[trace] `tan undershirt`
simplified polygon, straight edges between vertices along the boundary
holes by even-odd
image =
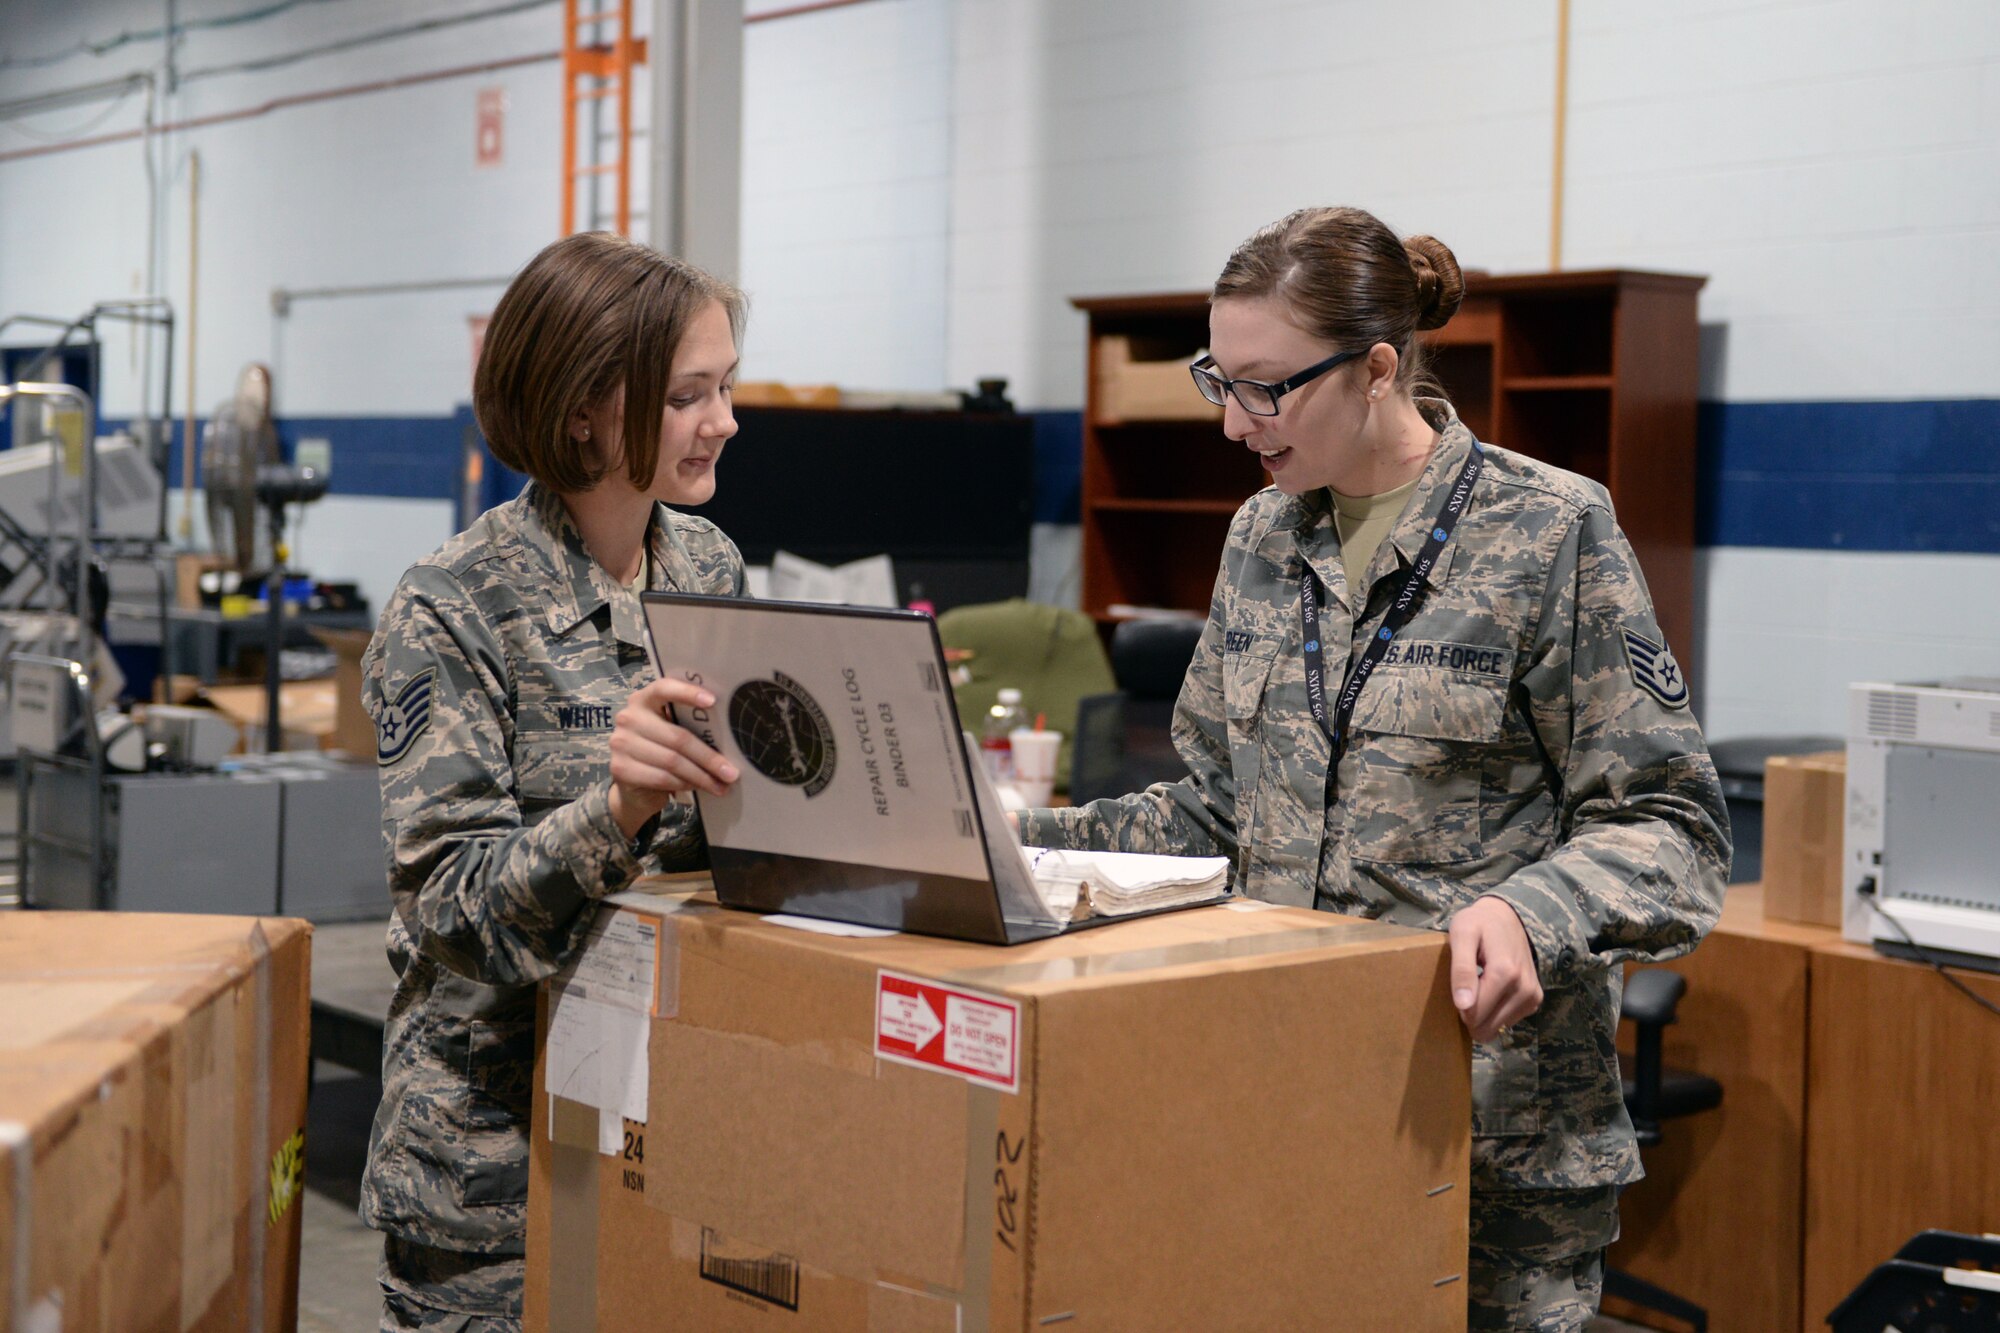
[[[1365,595],[1364,579],[1374,556],[1401,516],[1421,478],[1421,474],[1395,490],[1372,496],[1352,497],[1331,490],[1335,508],[1336,529],[1341,542],[1340,553],[1352,603],[1360,605]]]

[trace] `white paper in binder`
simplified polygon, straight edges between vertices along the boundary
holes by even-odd
[[[1186,857],[1105,851],[1023,848],[1036,886],[1055,914],[1076,920],[1078,904],[1088,904],[1088,915],[1119,916],[1207,901],[1226,893],[1231,863],[1227,857]]]
[[[1107,851],[1064,850],[1022,847],[981,763],[971,764],[976,797],[987,832],[995,879],[1005,911],[1011,918],[1059,923],[1081,922],[1094,917],[1115,917],[1209,901],[1227,894],[1231,860],[1226,857],[1188,857]],[[968,750],[977,745],[972,735],[964,734]]]

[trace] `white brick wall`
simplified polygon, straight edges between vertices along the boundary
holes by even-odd
[[[881,0],[751,27],[746,35],[743,277],[754,298],[746,375],[925,390],[1005,374],[1023,406],[1073,407],[1082,401],[1082,323],[1070,295],[1203,287],[1242,236],[1304,202],[1353,202],[1447,241],[1469,267],[1536,270],[1548,260],[1555,5],[1429,0],[1422,7],[1334,0]],[[1705,397],[1736,401],[2000,397],[2000,6],[1989,0],[1685,0],[1670,6],[1575,0],[1565,260],[1704,272]],[[275,360],[283,408],[295,414],[444,413],[466,397],[465,314],[491,303],[481,292],[301,305],[282,325],[269,315],[270,287],[509,272],[555,234],[556,82],[552,64],[297,110],[183,137],[174,152],[167,292],[185,297],[185,148],[199,143],[210,184],[204,210],[201,403],[222,398],[244,360]],[[2000,663],[1999,559],[1722,549],[1705,559],[1704,677],[1712,732],[1840,728],[1840,685],[1850,673],[1898,676]],[[0,164],[0,310],[66,311],[131,290],[142,256],[143,175],[134,145]],[[190,85],[174,115],[197,115],[317,87],[555,47],[555,9],[274,70]],[[348,0],[190,41],[183,64],[199,66],[454,9],[443,0]],[[0,50],[26,53],[160,20],[160,0],[16,0]],[[507,167],[472,168],[473,97],[485,85],[509,90]],[[111,73],[131,62],[106,56],[35,72],[0,71],[0,100]],[[130,412],[126,351],[107,348],[107,407]],[[78,130],[95,109],[36,118],[44,135]],[[1936,602],[1906,591],[1935,585],[1985,591]],[[31,141],[0,124],[0,154]],[[128,104],[104,128],[134,123]]]
[[[280,410],[297,415],[445,414],[469,397],[470,353],[465,316],[489,311],[500,289],[301,302],[286,320],[272,317],[271,289],[509,275],[558,233],[559,79],[554,61],[292,108],[173,135],[166,195],[164,294],[186,315],[189,150],[200,149],[202,166],[198,400],[202,413],[230,393],[243,363],[272,362]],[[0,311],[72,315],[98,300],[134,294],[144,268],[145,168],[137,141],[0,163]],[[275,98],[557,49],[561,10],[550,8],[318,57],[265,72],[226,75],[185,83],[163,118],[187,120],[253,107]],[[188,34],[179,61],[185,71],[253,59],[464,10],[448,0],[347,0],[339,5],[306,5],[264,22]],[[9,6],[0,53],[23,56],[162,23],[161,0],[97,0],[87,5]],[[34,70],[0,69],[0,101],[157,65],[158,42]],[[100,103],[0,123],[0,154],[74,132],[108,109]],[[506,90],[505,165],[481,170],[474,161],[475,103],[485,87]],[[137,407],[137,374],[121,332],[106,338],[105,412],[128,415]],[[114,110],[97,133],[138,126],[144,97],[135,95]],[[182,5],[183,17],[233,12],[231,5]],[[176,369],[175,410],[183,409],[182,359]],[[640,169],[633,195],[643,209],[646,176]],[[635,104],[642,127],[647,107],[643,87]]]
[[[1896,7],[1849,0],[1657,8],[1595,0],[1577,5],[1572,74],[1567,262],[1580,266],[1617,263],[1707,273],[1703,319],[1728,324],[1728,355],[1705,396],[1749,401],[1992,396],[2000,387],[1993,354],[2000,349],[2000,249],[2000,9],[1982,0],[1926,0]]]
[[[2000,607],[2000,560],[1990,556],[1810,551],[1722,547],[1700,553],[1697,575],[1706,598],[1702,659],[1695,664],[1704,726],[1711,737],[1757,734],[1845,734],[1848,684],[1854,680],[1921,681],[1968,675],[2000,677],[1994,607]]]
[[[747,378],[838,383],[872,389],[934,390],[944,385],[951,150],[949,97],[952,10],[941,3],[878,3],[750,25],[746,33],[742,280],[753,302],[744,373]]]

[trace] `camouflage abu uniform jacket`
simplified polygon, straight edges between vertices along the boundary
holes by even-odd
[[[651,679],[638,601],[591,558],[557,497],[533,485],[405,573],[364,659],[364,699],[377,724],[389,881],[395,909],[388,936],[389,956],[400,977],[385,1033],[383,1097],[373,1128],[360,1211],[371,1226],[425,1246],[502,1255],[523,1253],[536,982],[561,968],[590,926],[590,903],[647,872],[699,867],[707,854],[693,809],[673,804],[635,844],[627,842],[609,813],[608,740],[612,720],[630,693]],[[738,595],[745,585],[740,553],[712,523],[660,507],[650,533],[651,588]]]
[[[1443,402],[1420,403],[1442,436],[1406,510],[1371,562],[1363,614],[1354,614],[1325,493],[1295,498],[1270,488],[1249,499],[1232,523],[1208,619],[1177,706],[1172,735],[1191,776],[1132,796],[1023,817],[1024,843],[1235,856],[1238,890],[1252,897],[1437,929],[1481,894],[1504,898],[1524,922],[1547,998],[1540,1012],[1474,1052],[1474,1183],[1482,1189],[1572,1189],[1628,1182],[1642,1175],[1614,1056],[1620,961],[1667,958],[1691,950],[1719,915],[1730,850],[1725,802],[1676,665],[1665,650],[1637,564],[1598,484],[1495,447],[1413,617],[1359,696],[1330,804],[1325,789],[1330,744],[1307,707],[1300,629],[1301,560],[1310,563],[1326,593],[1321,625],[1329,700],[1377,626],[1475,441]]]

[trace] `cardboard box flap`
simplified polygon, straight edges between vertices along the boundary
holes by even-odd
[[[1401,944],[1423,949],[1425,933],[1372,921],[1312,912],[1313,922],[1272,922],[1273,928],[1260,933],[1222,935],[1147,943],[1135,938],[1125,939],[1121,948],[1015,961],[1010,952],[1005,961],[982,960],[974,966],[955,968],[941,979],[1021,994],[1048,994],[1096,983],[1168,980],[1167,975],[1188,969],[1207,970],[1268,966],[1276,955],[1297,954],[1297,961],[1315,960],[1335,951],[1363,952]]]
[[[1368,950],[1399,942],[1422,948],[1434,933],[1358,918],[1256,904],[1253,910],[1201,909],[1167,913],[1093,927],[1048,940],[1002,948],[910,934],[864,939],[824,935],[768,922],[756,914],[719,907],[708,893],[690,898],[660,895],[658,912],[678,915],[683,957],[702,956],[731,971],[760,973],[777,988],[796,985],[801,973],[824,975],[861,966],[910,972],[1021,995],[1041,994],[1071,986],[1166,980],[1160,973],[1228,965],[1265,966],[1273,954]],[[619,904],[641,912],[655,910],[638,895],[624,895]],[[683,1020],[701,1022],[699,1015],[682,1014]]]
[[[162,974],[178,970],[210,971],[220,967],[238,976],[255,966],[259,954],[311,929],[305,922],[289,919],[167,914],[38,911],[9,913],[0,924],[0,978],[74,976],[114,972]]]
[[[962,1284],[965,1190],[934,1188],[938,1180],[963,1182],[967,1173],[969,1104],[979,1093],[961,1081],[883,1062],[874,1073],[856,1073],[767,1040],[700,1029],[678,1022],[655,1025],[651,1053],[651,1120],[665,1126],[707,1126],[702,1132],[659,1134],[649,1141],[647,1204],[840,1275],[873,1281],[879,1269],[903,1273],[954,1291]],[[976,1158],[983,1181],[988,1143],[981,1141]],[[854,1025],[865,1030],[869,1010]]]
[[[1038,1003],[1030,1311],[1039,1318],[1075,1311],[1078,1327],[1094,1326],[1114,1299],[1125,1328],[1296,1328],[1300,1309],[1398,1311],[1397,1329],[1464,1327],[1464,1225],[1469,1187],[1468,1042],[1446,991],[1447,956],[1433,933],[1425,950],[1378,950],[1302,968],[1221,971],[1158,988],[1105,988],[1043,997]],[[1361,1268],[1326,1261],[1327,1248],[1359,1240],[1313,1232],[1325,1199],[1368,1199],[1366,1246],[1383,1257]],[[1151,1281],[1117,1288],[1106,1277],[1127,1269],[1143,1255]],[[1427,996],[1423,1004],[1378,1002],[1381,996]],[[1245,1136],[1233,1127],[1262,1121],[1264,1132]],[[1323,1327],[1391,1327],[1329,1319]],[[1261,1235],[1280,1247],[1244,1243]]]

